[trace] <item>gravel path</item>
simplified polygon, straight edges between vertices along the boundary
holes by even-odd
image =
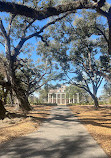
[[[18,138],[8,143],[1,146],[0,147],[0,158],[107,158],[106,154],[104,152],[101,148],[96,142],[90,135],[87,131],[85,127],[77,120],[77,117],[74,117],[68,107],[61,105],[63,106],[58,106],[53,109],[51,114],[49,118],[45,121],[39,129],[39,130],[33,133],[27,135],[23,137]]]

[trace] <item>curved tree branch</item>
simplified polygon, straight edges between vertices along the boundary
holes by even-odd
[[[7,34],[9,37],[11,29],[11,25],[13,21],[13,19],[14,19],[16,15],[12,15],[10,19],[9,25],[8,28],[8,32]]]
[[[16,57],[21,53],[19,52],[21,48],[25,42],[33,37],[37,37],[41,38],[42,41],[46,43],[47,46],[48,44],[46,40],[44,40],[44,38],[39,34],[41,33],[48,27],[53,24],[54,24],[58,21],[59,21],[64,18],[71,13],[73,12],[67,12],[66,14],[58,18],[57,18],[54,20],[50,22],[45,25],[37,32],[27,36],[27,37],[22,38],[21,40],[16,47],[15,49],[14,47],[13,55],[14,53],[13,58],[16,59]]]
[[[24,5],[16,4],[16,3],[0,1],[0,11],[3,12],[9,12],[13,14],[18,15],[29,17],[31,18],[40,20],[45,19],[51,16],[58,15],[62,13],[64,13],[68,11],[73,11],[77,9],[93,9],[97,7],[97,4],[95,3],[89,2],[86,0],[80,0],[76,1],[60,5],[53,7],[43,8],[45,9],[40,10],[36,10],[30,7],[28,7]]]
[[[105,34],[106,33],[102,31],[99,27],[95,26],[98,31],[103,35],[105,40],[106,40],[107,43],[109,43],[109,41],[106,36]]]
[[[2,21],[0,17],[0,28],[2,32],[3,37],[7,40],[8,40],[8,38],[7,33],[5,29]]]

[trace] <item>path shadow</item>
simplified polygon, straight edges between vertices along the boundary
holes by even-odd
[[[102,127],[111,128],[110,124],[111,126],[111,123],[108,123],[105,121],[110,121],[111,122],[111,119],[101,119],[99,120],[104,122],[102,123],[96,122],[100,119],[96,119],[92,118],[93,119],[89,118],[86,118],[88,119],[82,118],[84,119],[79,119],[81,123],[95,125],[93,126],[98,126]],[[108,125],[109,125],[109,126],[108,127]]]
[[[64,136],[62,137],[61,137],[60,141],[51,141],[47,139],[41,139],[28,136],[29,137],[22,137],[10,143],[6,144],[5,144],[2,146],[0,146],[0,157],[7,155],[7,158],[21,158],[25,157],[30,158],[32,157],[37,158],[35,157],[44,158],[69,158],[69,156],[73,156],[75,157],[82,158],[81,156],[86,154],[86,150],[87,151],[91,149],[89,148],[96,148],[96,144],[87,144],[88,136],[86,135],[83,136],[81,132],[80,136],[75,138],[71,136],[65,138]],[[97,156],[97,158],[106,158],[106,157],[99,155],[101,156]],[[88,158],[91,158],[94,156],[92,155],[89,156],[89,157],[85,156]]]

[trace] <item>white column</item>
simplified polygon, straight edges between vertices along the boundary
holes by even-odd
[[[62,94],[60,94],[60,104],[62,104]]]
[[[69,104],[70,102],[70,93],[69,95]]]
[[[48,94],[48,104],[49,102],[49,92]]]
[[[77,103],[80,103],[79,98],[79,93],[77,93]]]
[[[66,92],[65,95],[65,104],[67,104],[66,101]]]
[[[52,103],[54,103],[54,98],[52,93]]]
[[[58,104],[58,96],[56,92],[56,104]]]

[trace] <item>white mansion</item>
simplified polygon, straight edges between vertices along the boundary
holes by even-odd
[[[75,103],[75,102],[79,103],[79,93],[76,94],[76,99],[74,95],[73,94],[73,99],[70,99],[70,93],[68,99],[66,96],[66,91],[65,93],[66,86],[64,85],[63,84],[60,88],[56,89],[51,89],[48,94],[48,103],[54,103],[59,104],[63,105],[61,104]]]

